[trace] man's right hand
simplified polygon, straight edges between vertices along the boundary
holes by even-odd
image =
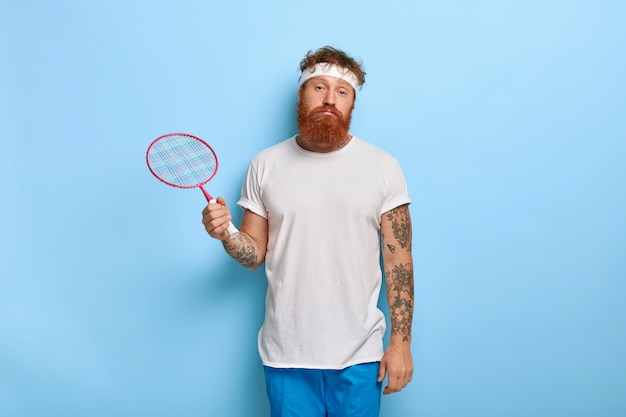
[[[215,203],[208,204],[202,211],[202,222],[207,232],[212,238],[224,241],[230,238],[230,234],[227,230],[232,219],[230,212],[223,197],[218,197]]]

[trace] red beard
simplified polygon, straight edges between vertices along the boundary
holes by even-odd
[[[299,130],[302,136],[311,141],[323,144],[339,144],[343,142],[347,139],[351,118],[351,113],[346,116],[333,106],[320,106],[309,111],[300,100],[298,104],[297,115],[297,122]],[[321,111],[331,112],[337,117],[318,114]]]

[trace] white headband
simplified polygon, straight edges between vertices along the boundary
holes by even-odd
[[[351,85],[356,93],[359,85],[358,80],[355,74],[346,68],[340,67],[335,64],[323,63],[319,63],[312,67],[304,70],[300,78],[300,86],[302,86],[305,82],[314,77],[323,76],[330,76],[345,81]]]

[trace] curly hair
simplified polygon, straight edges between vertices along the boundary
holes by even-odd
[[[300,67],[301,71],[314,66],[319,63],[327,63],[334,64],[347,69],[354,73],[357,78],[359,86],[362,86],[365,82],[365,76],[366,74],[362,66],[362,62],[356,60],[343,51],[330,46],[325,46],[315,51],[309,51],[300,63]]]

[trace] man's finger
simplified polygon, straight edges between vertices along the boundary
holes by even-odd
[[[398,375],[398,373],[394,372],[390,372],[387,385],[384,389],[383,394],[389,394],[398,392],[405,388],[412,379],[412,373],[403,373],[402,375]]]
[[[379,366],[378,377],[377,382],[379,382],[379,383],[383,381],[385,377],[387,372],[386,365],[385,361],[381,361],[380,365]]]

